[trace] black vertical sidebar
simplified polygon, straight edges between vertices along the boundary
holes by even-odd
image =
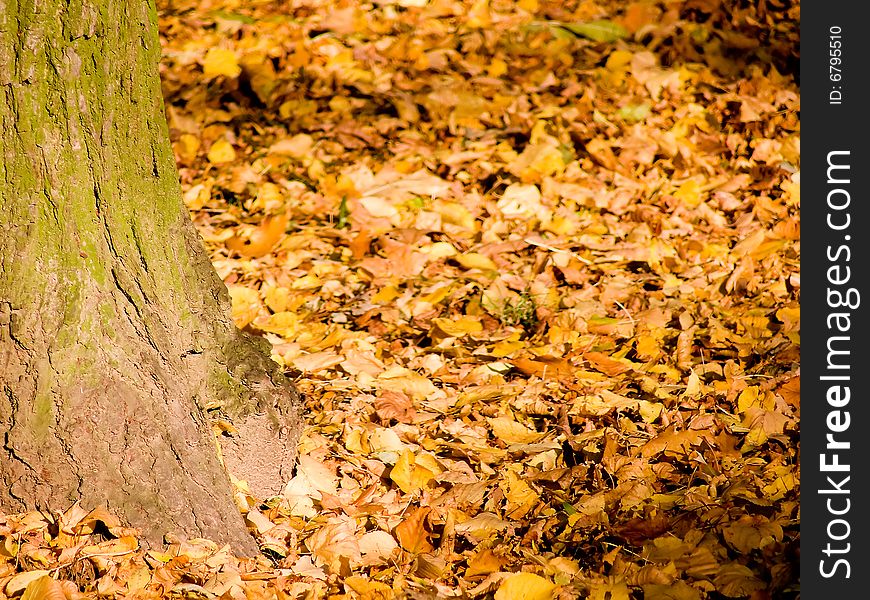
[[[802,148],[801,165],[801,278],[806,285],[801,285],[801,590],[803,598],[868,598],[870,570],[869,488],[870,479],[870,392],[864,380],[870,373],[870,333],[868,327],[870,304],[870,218],[866,207],[870,200],[870,126],[870,95],[865,84],[870,74],[870,30],[866,13],[870,11],[865,3],[840,0],[822,2],[810,0],[801,5],[800,71]]]

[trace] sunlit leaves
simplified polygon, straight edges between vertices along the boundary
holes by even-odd
[[[541,576],[530,573],[517,573],[511,575],[504,579],[495,594],[495,600],[552,600],[556,586]]]
[[[238,76],[241,72],[241,68],[233,51],[228,49],[213,47],[207,52],[203,61],[203,72],[206,77],[210,77],[223,76],[233,78]]]
[[[741,6],[697,17],[697,10],[651,0],[578,4],[576,8],[534,0],[518,2],[401,0],[362,6],[315,1],[280,10],[264,5],[163,10],[164,85],[170,129],[187,205],[229,291],[236,324],[272,342],[273,356],[306,392],[306,423],[299,468],[278,499],[254,499],[240,481],[235,494],[263,548],[283,563],[233,563],[227,554],[190,545],[164,552],[92,559],[123,566],[102,571],[102,594],[205,594],[181,574],[201,567],[201,588],[219,597],[388,597],[413,585],[438,594],[503,598],[701,598],[703,594],[787,596],[797,535],[800,296],[799,255],[800,159],[799,92],[779,60],[800,8]],[[50,531],[41,516],[28,525],[16,523],[0,548],[2,560],[54,569],[50,550],[15,542],[23,529]],[[745,40],[767,39],[760,56]],[[50,542],[70,550],[75,542],[61,536]],[[215,419],[216,430],[233,434],[226,420]]]

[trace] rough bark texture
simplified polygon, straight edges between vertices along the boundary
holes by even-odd
[[[238,552],[253,552],[256,548],[233,501],[228,477],[219,460],[210,418],[228,419],[242,434],[222,447],[230,471],[262,494],[275,493],[290,476],[298,433],[298,395],[268,358],[268,343],[238,332],[229,320],[227,291],[216,275],[183,206],[167,132],[157,68],[160,53],[153,0],[0,0],[0,481],[0,510],[65,509],[75,501],[111,507],[158,544],[165,532],[232,543]]]

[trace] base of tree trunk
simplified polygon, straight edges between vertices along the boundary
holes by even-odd
[[[298,394],[269,358],[269,344],[238,331],[231,322],[228,292],[214,270],[184,207],[167,127],[157,65],[160,54],[154,2],[108,2],[92,10],[61,0],[35,3],[14,3],[0,10],[0,511],[65,510],[78,501],[85,509],[103,505],[143,531],[147,543],[160,544],[167,532],[181,538],[202,537],[232,544],[238,553],[257,551],[234,500],[212,425],[225,421],[222,456],[228,469],[262,496],[278,493],[291,474],[300,427]]]
[[[247,481],[252,492],[263,499],[278,494],[292,475],[299,432],[299,395],[267,355],[268,342],[234,330],[227,330],[228,341],[212,349],[185,355],[180,348],[174,353],[142,347],[131,357],[129,341],[123,349],[107,347],[95,357],[86,347],[76,359],[91,362],[87,374],[73,384],[44,389],[40,382],[69,380],[69,357],[41,361],[25,352],[11,328],[9,304],[0,305],[0,324],[5,353],[3,394],[8,402],[0,404],[0,419],[5,433],[0,451],[0,478],[10,484],[0,490],[0,509],[11,513],[31,509],[64,510],[78,500],[86,508],[105,506],[132,525],[141,528],[146,544],[160,545],[166,533],[182,538],[203,537],[232,545],[235,551],[249,556],[257,551],[233,499],[231,486],[219,456],[234,477]],[[15,389],[7,385],[10,379],[20,383]],[[216,437],[217,422],[225,433]],[[134,361],[118,361],[122,354]],[[10,342],[19,347],[9,353]],[[104,366],[95,370],[94,359]]]

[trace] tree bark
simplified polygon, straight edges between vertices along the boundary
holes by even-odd
[[[268,357],[269,343],[237,331],[230,320],[228,295],[210,263],[183,204],[167,130],[157,68],[160,53],[154,0],[0,0],[0,481],[0,510],[64,509],[76,501],[109,507],[143,530],[146,540],[158,544],[165,533],[232,543],[240,553],[257,551],[232,497],[230,483],[216,447],[211,419],[228,419],[240,433],[221,444],[227,468],[263,496],[278,492],[294,465],[299,427],[299,396]]]

